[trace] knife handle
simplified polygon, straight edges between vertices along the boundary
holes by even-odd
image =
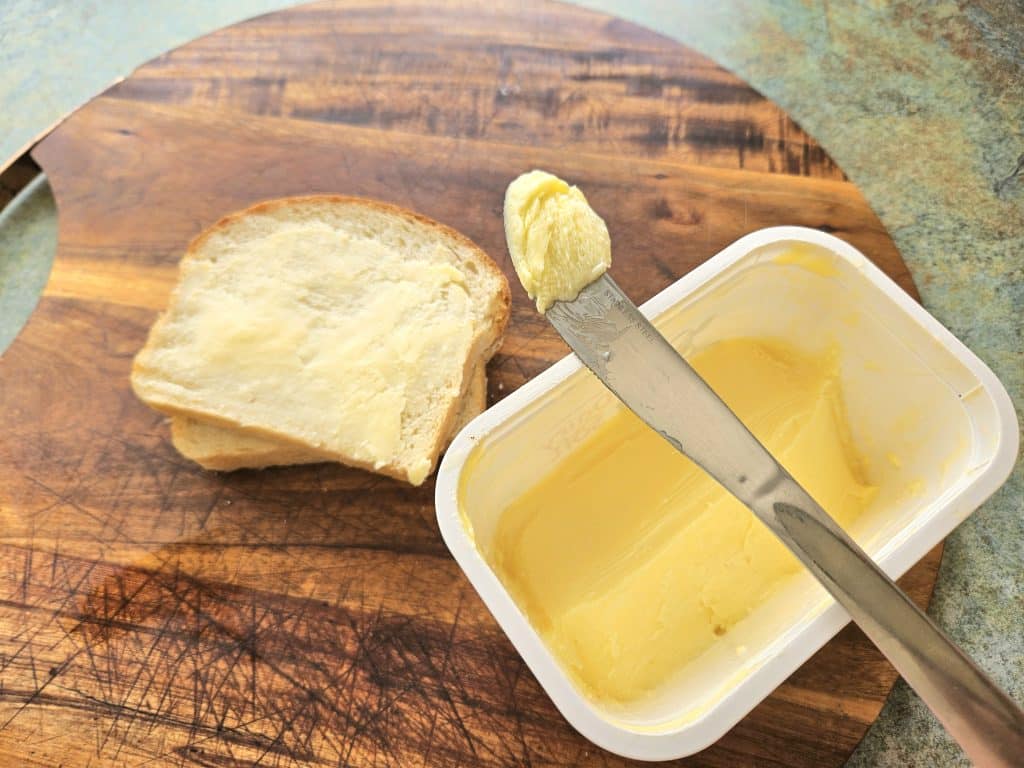
[[[975,765],[982,766],[1021,766],[1024,762],[1024,712],[925,614],[813,500],[787,473],[771,495],[760,503],[772,529],[837,600],[931,710]]]

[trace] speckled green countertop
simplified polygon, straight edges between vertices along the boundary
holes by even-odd
[[[993,368],[1012,395],[1020,419],[1024,396],[1024,6],[1017,0],[985,0],[973,3],[871,0],[859,3],[734,0],[586,0],[583,4],[623,16],[678,39],[727,66],[786,109],[825,148],[862,190],[889,230],[916,278],[924,305]],[[148,58],[222,25],[289,4],[278,0],[141,0],[113,3],[71,0],[8,0],[0,6],[0,167],[60,117]],[[1019,701],[1024,700],[1024,461],[1019,461],[1009,482],[949,538],[930,614]],[[0,350],[14,337],[46,279],[56,242],[56,212],[44,179],[28,187],[0,217]],[[853,766],[939,766],[967,764],[965,758],[912,693],[899,683],[883,712],[851,760]]]

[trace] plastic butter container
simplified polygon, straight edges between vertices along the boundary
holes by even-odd
[[[853,440],[869,460],[868,473],[880,493],[851,533],[892,578],[902,574],[948,534],[1005,481],[1017,456],[1019,430],[1007,391],[985,365],[859,251],[836,237],[800,227],[764,229],[742,238],[644,304],[642,310],[684,355],[720,340],[744,336],[776,337],[811,353],[835,343],[840,355],[840,376]],[[564,672],[483,557],[503,511],[622,406],[591,373],[570,355],[478,417],[459,434],[443,460],[436,484],[436,509],[441,532],[455,559],[562,714],[585,738],[619,755],[648,760],[672,759],[696,752],[715,742],[823,645],[848,621],[848,616],[805,571],[796,576],[650,696],[634,704],[613,704],[590,698]]]

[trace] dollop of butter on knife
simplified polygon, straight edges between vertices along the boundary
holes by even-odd
[[[538,311],[543,313],[556,301],[573,301],[582,289],[601,276],[611,265],[611,244],[606,224],[590,206],[582,192],[578,188],[547,172],[535,170],[517,177],[507,188],[504,203],[504,222],[507,244],[518,277],[531,299],[535,300]]]

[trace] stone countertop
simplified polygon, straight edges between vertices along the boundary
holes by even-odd
[[[1024,403],[1024,9],[1019,0],[984,0],[968,3],[903,0],[856,3],[805,3],[798,0],[585,0],[581,4],[622,16],[675,38],[723,64],[786,109],[825,148],[863,192],[889,230],[914,275],[925,307],[990,365],[1008,389],[1020,420]],[[0,168],[68,112],[149,58],[223,25],[290,4],[279,0],[152,0],[117,3],[69,0],[7,0],[0,8]],[[1024,698],[1024,462],[1020,459],[1009,482],[948,539],[930,614],[1019,702]],[[0,349],[5,349],[31,310],[48,273],[56,242],[56,212],[45,179],[38,179],[0,217]],[[913,693],[899,682],[881,715],[851,759],[851,766],[967,765],[967,760]]]

